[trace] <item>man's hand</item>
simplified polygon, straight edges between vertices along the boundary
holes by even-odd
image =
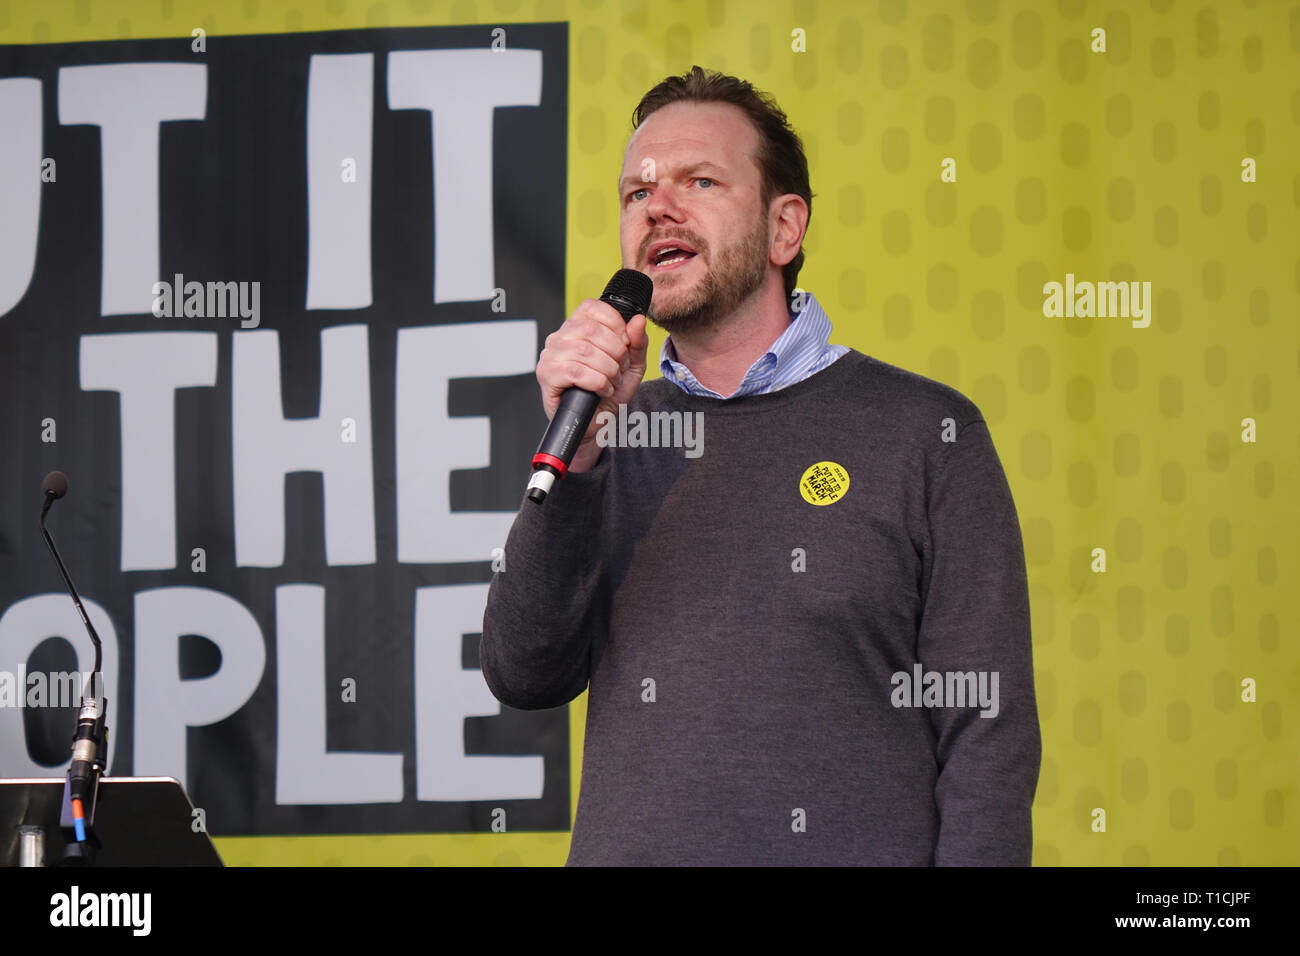
[[[601,411],[617,414],[618,405],[627,403],[636,391],[646,371],[647,334],[645,316],[639,313],[626,323],[614,307],[597,299],[587,299],[580,304],[557,331],[548,336],[536,369],[547,419],[554,417],[563,393],[571,386],[595,393],[601,401],[568,469],[573,473],[582,473],[592,468],[602,452],[595,441]]]

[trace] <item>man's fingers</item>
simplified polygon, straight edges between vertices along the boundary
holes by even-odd
[[[575,313],[589,317],[611,333],[617,340],[626,346],[628,337],[627,332],[627,324],[620,313],[611,305],[596,299],[588,299],[583,302]]]
[[[548,347],[566,350],[566,343],[582,342],[593,345],[615,362],[620,359],[626,348],[622,326],[617,330],[611,329],[601,321],[588,317],[573,318],[563,326],[552,343],[548,339]]]
[[[537,377],[553,398],[557,399],[568,387],[575,386],[602,395],[607,394],[612,383],[616,382],[621,371],[620,365],[603,352],[588,345],[584,355],[563,347],[551,351],[539,365]]]
[[[562,343],[556,350],[556,360],[575,362],[589,367],[611,379],[615,378],[620,370],[619,361],[622,355],[611,355],[602,348],[588,340],[569,340]]]
[[[569,387],[577,387],[600,396],[607,396],[613,393],[614,386],[610,376],[575,361],[562,363],[559,368],[562,376],[558,381],[552,380],[550,384],[553,398],[556,402]]]

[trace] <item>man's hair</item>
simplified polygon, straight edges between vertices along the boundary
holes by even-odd
[[[759,134],[758,154],[754,158],[760,172],[762,183],[762,202],[764,219],[771,201],[780,195],[793,194],[802,197],[807,204],[810,224],[812,199],[807,161],[802,142],[790,125],[785,114],[770,95],[759,91],[746,81],[711,70],[706,71],[696,64],[686,75],[667,77],[643,96],[633,112],[633,129],[638,128],[656,110],[676,102],[729,103],[743,110]],[[782,268],[787,300],[791,297],[805,258],[802,245],[795,257]]]

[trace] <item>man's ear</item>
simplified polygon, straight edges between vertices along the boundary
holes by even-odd
[[[770,250],[770,256],[775,265],[784,266],[793,260],[799,251],[806,232],[809,215],[809,208],[805,200],[796,194],[786,194],[773,200],[772,209],[775,215],[775,228]]]

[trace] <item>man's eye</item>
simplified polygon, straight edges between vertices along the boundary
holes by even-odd
[[[640,194],[648,191],[644,189],[639,189],[629,194],[628,199],[633,200]]]
[[[698,183],[702,186],[706,184],[710,186],[714,184],[712,180],[707,178],[696,179]]]

